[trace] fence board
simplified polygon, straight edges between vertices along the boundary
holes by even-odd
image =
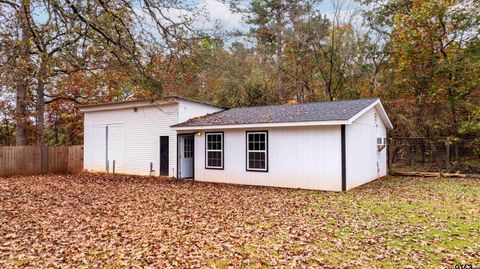
[[[83,169],[83,146],[61,146],[57,147],[17,146],[2,146],[0,149],[0,176],[24,175],[41,174],[46,172],[53,173],[80,173]]]
[[[69,155],[68,164],[68,172],[71,173],[78,173],[82,171],[83,169],[83,146],[72,146],[68,148],[68,157]]]

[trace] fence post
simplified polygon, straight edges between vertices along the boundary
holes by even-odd
[[[387,174],[390,174],[392,165],[392,160],[391,156],[392,152],[392,148],[391,148],[393,143],[392,142],[392,138],[388,138],[386,148],[387,152],[386,157],[387,155]]]
[[[449,136],[446,140],[445,144],[446,148],[446,156],[445,154],[446,168],[448,170],[450,170],[450,140]]]

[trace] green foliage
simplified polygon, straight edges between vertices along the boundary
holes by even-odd
[[[474,139],[475,152],[480,158],[480,105],[476,104],[478,105],[476,106],[471,107],[470,115],[469,116],[466,120],[461,123],[460,129],[460,133],[463,134],[468,135],[475,138]]]

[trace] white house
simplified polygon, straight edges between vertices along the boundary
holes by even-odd
[[[165,161],[168,155],[168,175],[182,179],[215,182],[338,191],[347,190],[386,175],[387,171],[386,145],[387,129],[391,129],[392,125],[379,99],[368,99],[227,109],[176,97],[156,102],[131,102],[102,105],[85,106],[81,108],[85,115],[85,169],[96,171],[112,170],[112,163],[115,159],[115,169],[118,173],[167,175]],[[168,154],[161,150],[168,147]]]

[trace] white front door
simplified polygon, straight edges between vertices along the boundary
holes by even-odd
[[[179,135],[179,166],[180,164],[179,173],[179,178],[193,178],[194,152],[194,135]]]

